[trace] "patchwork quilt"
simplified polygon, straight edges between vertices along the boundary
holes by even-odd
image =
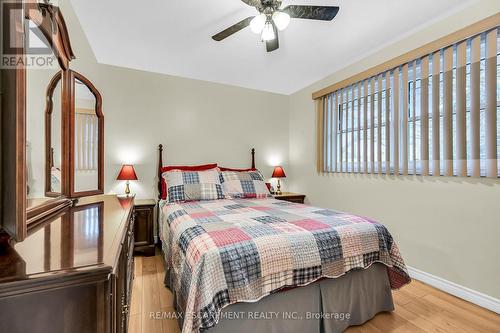
[[[211,328],[218,322],[221,309],[236,302],[254,301],[285,287],[305,285],[324,277],[335,278],[355,269],[364,269],[376,262],[386,265],[391,288],[399,288],[410,282],[406,267],[392,236],[384,226],[364,217],[322,208],[265,198],[261,199],[232,199],[163,204],[161,211],[161,235],[167,259],[167,270],[172,278],[172,288],[185,303],[181,305],[185,314],[183,332],[198,332],[200,328]]]

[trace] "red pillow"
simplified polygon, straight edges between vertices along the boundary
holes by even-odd
[[[245,169],[229,168],[219,167],[220,171],[228,171],[243,172],[254,171],[258,169],[252,168]]]
[[[212,164],[199,165],[189,166],[168,166],[160,168],[160,174],[163,174],[165,172],[173,170],[192,171],[200,171],[209,170],[217,167],[216,163]],[[166,184],[164,179],[161,175],[161,198],[166,201],[167,189]]]

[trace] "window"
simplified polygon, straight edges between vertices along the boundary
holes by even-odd
[[[94,110],[81,109],[77,109],[75,116],[76,129],[75,133],[76,147],[75,161],[77,170],[86,171],[96,171],[98,167],[98,118],[96,115]]]
[[[495,28],[387,71],[336,90],[318,99],[318,137],[318,170],[322,172],[337,172],[383,174],[407,174],[458,176],[479,176],[498,177],[500,173],[500,89],[500,35]]]

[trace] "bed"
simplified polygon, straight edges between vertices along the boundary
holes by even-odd
[[[381,311],[394,310],[391,291],[411,282],[404,262],[390,233],[384,226],[368,218],[347,213],[264,197],[260,198],[236,198],[168,203],[161,199],[158,206],[158,225],[166,267],[165,285],[174,293],[174,305],[179,314],[179,322],[184,333],[201,331],[214,332],[340,332],[349,326],[362,324]],[[161,179],[162,149],[160,144],[159,179]],[[255,169],[255,153],[252,149],[252,169]],[[160,192],[163,185],[159,182]]]

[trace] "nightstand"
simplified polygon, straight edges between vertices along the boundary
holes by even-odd
[[[156,205],[156,201],[152,199],[145,199],[141,200],[134,200],[134,210],[135,214],[134,229],[134,237],[135,241],[134,248],[134,253],[142,254],[146,256],[151,256],[155,254],[155,249],[153,233],[154,224],[154,209]]]
[[[274,198],[280,200],[288,201],[290,202],[299,203],[303,204],[305,199],[305,195],[301,194],[294,193],[290,192],[282,192],[282,194],[278,195],[273,195]]]

